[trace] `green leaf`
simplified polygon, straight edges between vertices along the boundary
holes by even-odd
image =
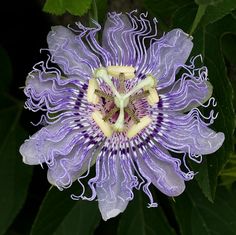
[[[202,25],[206,25],[212,23],[213,23],[219,20],[231,12],[236,9],[236,1],[232,0],[220,0],[222,1],[217,1],[217,3],[213,5],[210,5],[208,6],[204,16],[202,19],[201,23]]]
[[[73,15],[81,16],[86,13],[87,13],[88,9],[89,10],[92,0],[64,0],[64,5],[67,11]]]
[[[96,201],[91,202],[85,201],[80,201],[75,204],[75,205],[60,225],[54,234],[55,235],[66,235],[70,234],[87,235],[93,234],[93,233],[95,229],[98,225],[100,221],[100,216],[97,209],[98,206]]]
[[[226,166],[220,174],[221,178],[221,184],[227,186],[227,187],[231,187],[231,186],[235,181],[236,183],[236,153],[235,153],[233,154],[232,154]]]
[[[94,21],[93,23],[94,19],[97,23],[98,21],[98,13],[97,4],[95,0],[92,0],[91,9],[89,11],[89,27],[93,28],[92,27],[94,26]],[[96,39],[98,40],[98,35],[96,35]]]
[[[23,106],[13,103],[5,98],[10,106],[6,107],[4,101],[4,107],[0,107],[0,173],[0,186],[1,190],[0,197],[0,234],[4,234],[7,229],[11,224],[18,213],[22,207],[27,195],[28,188],[31,178],[32,167],[27,166],[22,162],[22,158],[19,153],[19,146],[24,140],[27,136],[23,129],[19,126],[19,120]]]
[[[231,235],[235,235],[236,227],[236,188],[231,192],[226,190],[224,187],[219,187],[217,191],[215,200],[214,204],[209,202],[201,193],[196,183],[191,182],[188,186],[184,194],[178,197],[173,205],[177,219],[180,225],[181,235],[220,235],[224,234]]]
[[[61,235],[74,234],[83,235],[92,234],[99,222],[100,218],[97,202],[81,201],[76,201],[71,199],[70,194],[76,193],[75,186],[79,185],[72,185],[68,190],[60,191],[54,187],[47,193],[42,203],[36,219],[34,223],[32,228],[31,235],[53,235]]]
[[[169,225],[165,216],[160,206],[156,208],[147,208],[147,203],[143,199],[142,192],[137,192],[132,202],[130,202],[127,208],[121,218],[118,229],[118,235],[128,235],[132,234],[141,235],[154,235],[161,234],[175,235],[173,228]]]
[[[159,16],[159,15],[163,17],[164,18],[169,15],[170,15],[177,9],[181,6],[187,4],[185,3],[189,1],[181,0],[165,0],[161,1],[157,0],[150,1],[146,0],[144,3],[147,9],[151,11],[154,15]]]
[[[208,5],[200,5],[198,8],[197,13],[196,15],[193,23],[192,26],[190,33],[191,36],[195,30],[200,22],[202,18],[205,13],[207,6]]]
[[[222,0],[195,0],[195,3],[199,5],[214,5],[218,3],[219,2],[224,1]]]
[[[236,34],[232,34],[228,33],[230,34],[225,34],[222,39],[222,49],[225,56],[228,60],[229,61],[233,64],[236,65]]]
[[[106,18],[106,13],[108,9],[108,0],[96,0],[97,9],[98,13],[98,22],[102,24],[105,22]]]
[[[172,23],[171,28],[180,28],[186,32],[190,32],[192,25],[194,21],[195,17],[197,13],[197,9],[196,5],[192,2],[191,3],[183,5],[176,10],[172,17]]]
[[[193,2],[189,2],[189,4],[184,4],[180,6],[173,12],[172,17],[172,28],[175,27],[180,27],[187,32],[189,32],[191,27],[192,28],[191,33],[198,27],[196,26],[206,26],[211,23],[213,23],[221,19],[228,14],[232,12],[236,9],[236,1],[228,0],[220,0],[222,1],[217,1],[216,0],[215,5],[200,5],[197,11],[197,7]],[[194,18],[195,15],[195,20]]]
[[[0,97],[1,102],[0,103],[0,187],[1,191],[0,196],[0,234],[4,234],[22,207],[25,201],[29,184],[31,179],[32,167],[29,167],[22,163],[22,158],[19,153],[19,146],[23,142],[27,135],[21,127],[19,123],[23,106],[19,101],[6,94],[12,78],[11,63],[6,51],[2,48],[0,48],[0,76],[1,80]]]
[[[144,0],[144,4],[146,9],[153,15],[156,16],[158,21],[161,21],[163,27],[165,24],[165,28],[163,29],[167,30],[169,27],[172,17],[176,11],[186,5],[187,5],[193,1],[189,0],[151,0],[153,1],[148,0]]]
[[[60,15],[66,12],[67,11],[71,14],[73,15],[80,16],[84,15],[89,9],[91,5],[92,0],[47,0],[43,8],[44,11],[53,14]]]
[[[44,3],[43,11],[48,13],[58,15],[63,15],[61,14],[65,13],[65,8],[63,4],[63,0],[47,0],[45,4]]]

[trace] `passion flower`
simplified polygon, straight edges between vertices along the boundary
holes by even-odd
[[[165,34],[161,38],[157,38],[157,23],[156,19],[150,22],[145,14],[138,16],[134,12],[126,14],[109,13],[105,24],[101,46],[96,39],[96,34],[102,29],[98,23],[94,21],[94,28],[88,28],[77,22],[75,28],[59,26],[52,27],[47,37],[49,56],[48,61],[38,63],[28,75],[24,91],[27,97],[25,107],[33,111],[43,111],[42,122],[47,124],[27,140],[20,148],[24,163],[31,165],[44,164],[48,165],[48,181],[60,189],[70,187],[74,181],[78,181],[83,189],[81,195],[72,197],[76,199],[98,200],[100,210],[104,221],[124,211],[129,201],[133,199],[133,189],[143,190],[150,200],[149,206],[157,206],[149,189],[151,183],[163,193],[172,197],[180,195],[185,190],[185,181],[192,179],[194,174],[187,166],[186,157],[200,163],[203,155],[212,153],[219,149],[224,140],[224,133],[217,133],[208,127],[216,117],[211,112],[208,118],[202,115],[197,106],[207,107],[212,103],[212,87],[208,80],[206,66],[196,68],[195,63],[199,56],[193,58],[185,65],[193,46],[192,37],[185,33],[180,29],[175,29]],[[92,192],[90,197],[84,193],[85,185],[81,182],[85,182]],[[90,168],[95,164],[95,175],[90,174]]]

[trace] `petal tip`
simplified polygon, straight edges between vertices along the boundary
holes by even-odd
[[[102,217],[104,221],[106,221],[111,218],[113,218],[120,214],[121,213],[123,212],[119,209],[112,209],[112,210],[107,212],[107,213],[102,214]]]
[[[160,191],[166,195],[170,197],[176,197],[180,195],[184,192],[186,186],[185,185],[185,181],[179,177],[178,181],[176,182],[172,182],[172,186],[170,187],[170,182],[168,182],[169,185],[166,185],[165,188],[161,189],[159,188]]]
[[[167,196],[169,196],[176,197],[180,195],[184,192],[185,188],[185,184],[183,180],[183,184],[176,187],[169,193],[171,194]]]
[[[21,145],[19,151],[22,156],[22,159],[25,164],[30,165],[36,165],[40,164],[40,162],[36,155],[35,155],[34,151],[31,151],[29,144],[29,143],[27,140],[25,143]]]
[[[222,132],[220,132],[218,133],[219,145],[218,144],[219,148],[222,146],[225,140],[225,134]]]

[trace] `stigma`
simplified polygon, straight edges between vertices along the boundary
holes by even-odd
[[[116,132],[121,132],[130,139],[134,137],[149,125],[151,124],[152,120],[149,114],[140,116],[139,113],[146,113],[141,110],[136,110],[139,109],[136,104],[142,99],[150,106],[156,105],[159,101],[159,96],[156,87],[156,80],[153,76],[149,74],[143,79],[138,82],[136,82],[135,86],[132,86],[133,79],[136,78],[135,72],[135,68],[131,66],[109,66],[107,67],[101,67],[94,71],[94,77],[89,80],[87,92],[87,99],[88,103],[93,104],[95,109],[91,116],[94,121],[103,133],[105,137],[111,137]],[[104,104],[110,104],[108,110],[104,108]],[[127,82],[129,82],[129,86],[127,86]]]

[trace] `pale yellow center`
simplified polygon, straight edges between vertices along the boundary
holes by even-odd
[[[95,122],[101,130],[106,137],[111,137],[114,132],[121,132],[125,131],[125,110],[136,122],[126,131],[126,135],[128,138],[132,138],[138,134],[152,122],[152,120],[149,116],[145,116],[139,119],[132,113],[128,106],[132,98],[142,96],[135,93],[139,92],[142,88],[145,92],[145,96],[147,101],[149,105],[153,106],[159,101],[159,97],[156,88],[156,82],[155,78],[148,74],[145,79],[141,80],[136,86],[126,93],[125,91],[118,91],[113,83],[112,78],[120,79],[120,86],[124,87],[125,80],[135,78],[135,68],[131,66],[109,66],[106,68],[102,67],[96,70],[94,74],[94,78],[90,79],[87,92],[87,98],[88,102],[93,104],[96,106],[99,102],[99,94],[104,97],[112,98],[117,110],[119,110],[119,115],[117,119],[114,124],[111,124],[107,118],[102,116],[100,111],[96,110],[92,113],[92,117]],[[102,80],[107,84],[110,89],[112,93],[112,97],[99,90],[99,86],[97,80],[98,78]]]

